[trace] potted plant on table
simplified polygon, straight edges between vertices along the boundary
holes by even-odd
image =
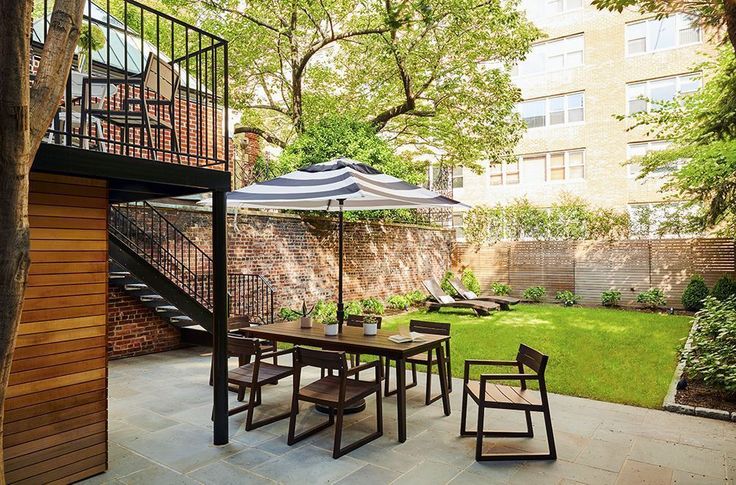
[[[378,324],[378,320],[376,316],[370,314],[365,316],[363,323],[363,330],[365,336],[373,336],[377,335]]]
[[[335,315],[324,315],[319,318],[319,322],[323,324],[324,328],[324,332],[325,336],[337,336],[339,331],[339,326]]]
[[[300,315],[300,328],[312,328],[313,324],[312,319],[310,315],[314,309],[314,304],[311,309],[307,309],[306,301],[304,299],[303,302],[302,309]]]

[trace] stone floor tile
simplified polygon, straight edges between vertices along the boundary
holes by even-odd
[[[627,446],[606,441],[593,439],[589,442],[587,446],[576,459],[576,462],[618,473],[622,466],[628,456],[630,450]]]
[[[333,460],[331,455],[328,451],[308,445],[293,450],[278,457],[253,468],[253,472],[278,482],[289,483],[303,483],[313,485],[332,483],[341,479],[354,472],[366,464],[349,456],[344,456],[338,460]]]
[[[667,467],[649,464],[631,460],[626,460],[619,475],[616,485],[670,485],[673,475],[673,470]]]
[[[339,481],[337,483],[341,485],[380,485],[392,483],[400,474],[399,472],[385,468],[369,464],[368,464]]]
[[[644,438],[638,438],[633,444],[630,456],[632,460],[658,465],[690,472],[695,474],[725,478],[726,474],[725,465],[725,456],[723,452],[676,443]]]
[[[412,485],[443,484],[453,479],[461,473],[462,469],[442,463],[426,460],[418,464],[413,468],[393,482],[394,485]]]
[[[229,463],[246,469],[250,469],[277,457],[277,455],[255,448],[246,448],[246,449],[223,460]]]
[[[127,416],[121,421],[133,425],[148,431],[157,431],[178,424],[178,421],[173,420],[147,410],[141,410],[141,411]]]
[[[205,484],[230,485],[275,485],[273,481],[257,475],[238,466],[223,461],[219,461],[198,469],[186,475]]]
[[[121,482],[127,485],[191,485],[200,484],[200,482],[164,467],[156,465],[153,465],[145,469],[124,477],[117,479]]]
[[[673,479],[672,481],[673,485],[724,485],[725,481],[723,478],[710,477],[677,470],[673,470]]]

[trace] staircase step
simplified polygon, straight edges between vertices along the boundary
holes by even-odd
[[[147,302],[158,301],[164,300],[164,299],[161,295],[155,294],[150,294],[148,295],[144,295],[140,296],[140,300],[143,302]]]
[[[160,313],[176,311],[178,311],[178,307],[171,305],[161,305],[163,306],[158,306],[156,307],[156,311]]]
[[[114,271],[109,273],[109,278],[112,279],[124,279],[128,277],[130,277],[131,273],[126,271]]]
[[[181,316],[171,317],[170,320],[171,323],[177,326],[189,326],[194,324],[194,322],[192,318],[184,315]]]
[[[135,283],[133,284],[126,284],[124,287],[126,291],[137,291],[144,290],[148,288],[148,285],[141,283]]]

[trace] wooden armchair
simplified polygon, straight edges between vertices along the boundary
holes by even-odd
[[[556,452],[544,374],[549,357],[523,344],[521,344],[515,361],[487,360],[465,360],[460,436],[475,436],[477,440],[476,445],[476,461],[528,460],[556,460]],[[534,437],[531,415],[532,411],[542,413],[544,417],[549,453],[483,453],[483,437]],[[520,410],[525,411],[527,431],[484,431],[484,412],[486,408]],[[519,373],[497,374],[480,374],[480,381],[469,381],[469,372],[472,365],[485,366],[510,366],[515,368]],[[468,395],[478,406],[477,428],[473,430],[466,430]],[[520,389],[513,387],[492,383],[491,381],[520,381]],[[527,381],[536,380],[539,384],[539,394],[527,390]],[[530,368],[534,373],[525,373],[525,367]]]
[[[346,325],[350,327],[357,327],[362,328],[365,321],[367,317],[366,315],[351,315],[353,314],[347,316]],[[352,366],[360,365],[361,361],[361,354],[349,354],[351,367]],[[377,324],[377,328],[381,330],[382,316],[370,316],[375,320]],[[384,364],[383,358],[379,357],[378,359],[380,364],[382,368]],[[356,374],[356,380],[358,377]]]
[[[246,388],[250,390],[247,403],[228,410],[228,416],[245,411],[247,412],[245,428],[248,431],[271,423],[289,417],[290,413],[286,412],[257,421],[253,420],[255,407],[261,404],[261,388],[268,384],[276,384],[280,380],[293,374],[293,368],[264,362],[263,359],[293,353],[293,349],[287,349],[264,353],[262,349],[263,341],[231,334],[228,337],[228,352],[232,352],[248,360],[247,364],[241,365],[235,369],[228,372],[228,383],[238,388],[238,401],[244,401]]]
[[[327,351],[296,347],[294,354],[294,386],[288,436],[288,442],[290,446],[335,424],[333,456],[336,459],[383,435],[381,388],[380,381],[380,365],[378,361],[362,364],[349,369],[345,352]],[[372,394],[376,394],[376,432],[343,447],[341,443],[343,428],[344,408]],[[299,410],[299,401],[304,401],[322,405],[330,408],[327,422],[317,425],[298,434],[296,432],[296,420]],[[335,371],[338,375],[328,375],[301,388],[301,369],[308,366]],[[370,381],[354,380],[349,378],[372,368],[375,372],[375,379]]]
[[[228,333],[231,335],[246,337],[252,336],[247,332],[247,328],[258,324],[253,323],[249,316],[235,316],[228,319]],[[277,351],[277,345],[275,341],[261,340],[261,351],[265,353],[271,353],[274,365],[278,365],[278,354],[274,353]],[[251,354],[240,355],[238,352],[238,347],[232,349],[228,347],[228,357],[237,357],[239,367],[250,362]],[[209,385],[212,386],[214,381],[214,352],[211,358],[211,367],[210,372]],[[232,385],[231,390],[236,390]]]

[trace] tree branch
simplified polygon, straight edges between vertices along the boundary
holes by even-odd
[[[257,127],[247,126],[239,126],[234,129],[234,134],[242,134],[251,133],[256,135],[262,138],[269,143],[280,147],[285,148],[287,144],[282,140],[276,136],[262,129]]]
[[[274,26],[247,13],[243,12],[239,10],[233,9],[217,4],[214,2],[205,0],[204,4],[212,8],[224,12],[232,14],[237,15],[257,25],[272,31],[280,35],[283,34],[281,30],[275,26]]]

